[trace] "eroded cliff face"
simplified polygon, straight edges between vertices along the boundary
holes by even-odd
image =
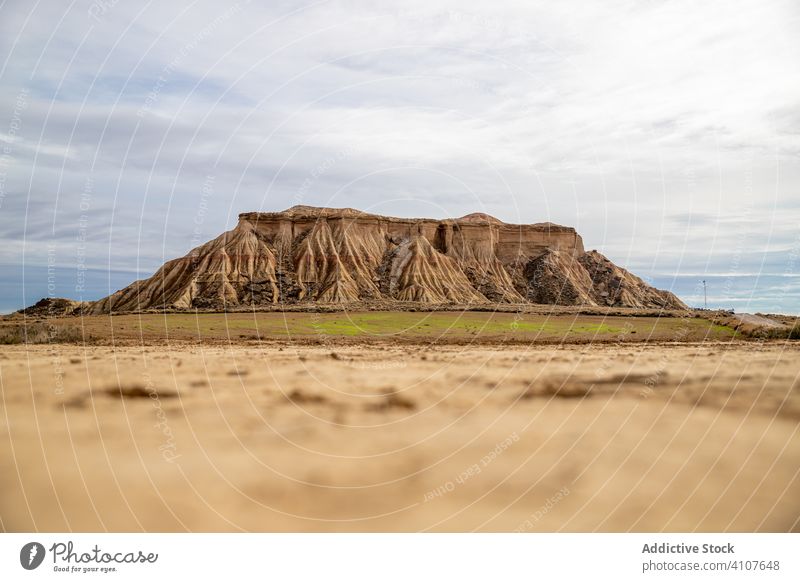
[[[684,304],[671,293],[654,289],[596,252],[586,253],[580,236],[571,228],[552,224],[510,225],[484,214],[473,214],[457,219],[402,219],[369,214],[351,209],[334,209],[297,206],[283,212],[241,214],[236,228],[166,264],[149,279],[138,281],[89,307],[94,314],[160,308],[201,308],[220,309],[242,305],[265,305],[286,302],[351,303],[362,301],[412,301],[426,303],[550,303],[568,305],[605,305],[639,307],[685,308]]]

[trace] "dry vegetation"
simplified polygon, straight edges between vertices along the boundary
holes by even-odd
[[[29,324],[7,324],[0,326],[0,344],[6,345],[21,344],[74,343],[92,339],[91,337],[85,338],[80,327],[69,323],[56,323],[48,321],[37,321]]]
[[[127,344],[157,342],[187,342],[292,341],[306,344],[378,342],[389,343],[527,344],[532,343],[573,343],[711,341],[729,341],[736,337],[735,328],[684,312],[661,314],[637,314],[636,318],[617,310],[606,313],[594,311],[519,312],[501,311],[335,311],[325,312],[290,311],[276,312],[192,313],[152,313],[24,319],[17,316],[0,323],[0,335],[5,343],[24,343],[26,337],[34,339],[27,343],[74,342]]]

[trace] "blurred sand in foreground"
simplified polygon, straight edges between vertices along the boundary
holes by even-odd
[[[800,514],[800,395],[800,347],[789,344],[588,345],[519,347],[395,346],[300,347],[276,342],[268,345],[127,347],[49,345],[4,347],[0,356],[0,525],[3,530],[148,531],[514,531],[797,531]]]

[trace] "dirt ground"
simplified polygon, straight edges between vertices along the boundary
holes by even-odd
[[[176,343],[118,346],[53,344],[3,346],[0,356],[0,528],[6,531],[185,531],[800,531],[800,345],[786,342],[612,343],[584,345],[405,345],[365,341],[308,346],[287,340],[223,345]]]

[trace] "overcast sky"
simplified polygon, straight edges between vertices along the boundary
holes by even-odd
[[[47,294],[48,260],[56,295],[93,300],[151,272],[170,259],[234,226],[239,212],[281,210],[296,204],[348,207],[398,216],[454,217],[481,210],[509,222],[551,221],[577,227],[587,245],[660,286],[671,287],[690,303],[703,305],[697,282],[707,278],[710,305],[740,309],[800,313],[800,5],[796,0],[483,2],[426,0],[389,3],[367,1],[254,3],[7,0],[0,12],[0,311],[17,308]]]

